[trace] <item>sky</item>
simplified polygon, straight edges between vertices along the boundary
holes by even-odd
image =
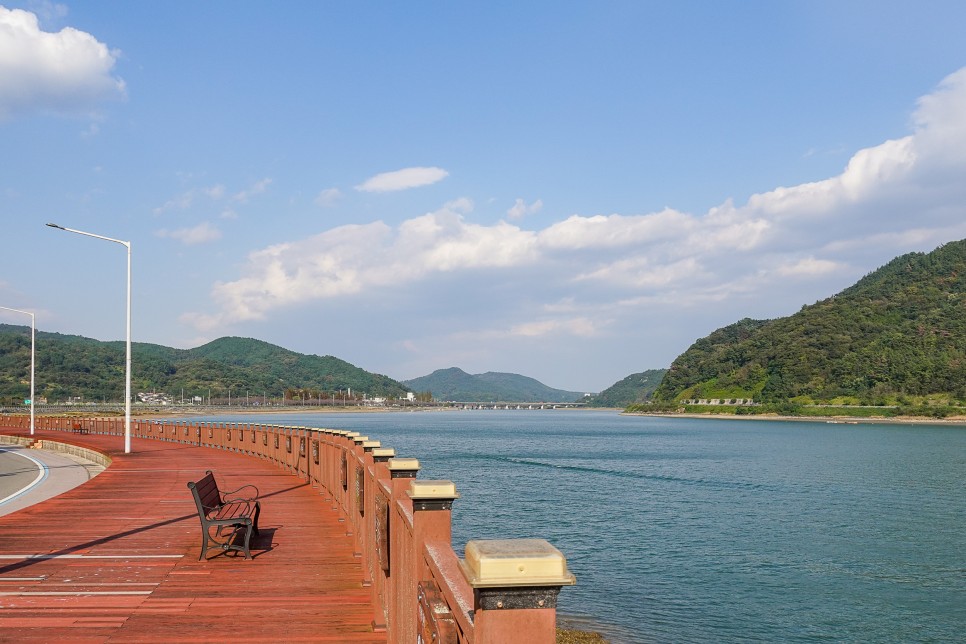
[[[0,306],[35,312],[37,329],[105,340],[125,339],[125,246],[46,227],[49,222],[132,244],[132,339],[185,349],[225,336],[254,337],[301,353],[336,356],[365,369],[405,381],[442,368],[520,373],[562,390],[597,392],[634,372],[666,367],[700,337],[743,318],[774,319],[835,294],[900,254],[928,251],[966,234],[966,3],[815,0],[443,2],[20,2],[0,1]],[[26,315],[0,311],[0,323],[30,324]]]

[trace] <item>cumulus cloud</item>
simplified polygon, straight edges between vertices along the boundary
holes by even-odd
[[[23,10],[0,7],[0,119],[39,112],[66,114],[89,114],[106,101],[124,98],[126,94],[124,81],[112,73],[120,52],[110,49],[90,34],[68,27],[54,33],[42,31],[36,14]]]
[[[187,191],[176,196],[170,199],[160,206],[153,209],[154,214],[159,215],[167,211],[176,210],[186,210],[192,207],[198,194],[214,199],[220,199],[225,189],[221,186],[215,186],[210,188],[205,188],[198,191],[194,190]]]
[[[846,266],[840,262],[829,260],[815,258],[810,256],[780,264],[774,268],[774,272],[778,275],[785,277],[805,277],[820,276],[840,271]]]
[[[221,238],[222,234],[218,228],[207,222],[203,222],[195,226],[188,228],[184,228],[173,230],[162,229],[155,232],[157,237],[174,239],[181,242],[186,245],[195,245],[209,242],[217,240]]]
[[[607,216],[597,215],[589,217],[574,215],[563,221],[551,225],[540,233],[541,242],[549,248],[565,249],[600,248],[610,248],[671,239],[679,239],[682,233],[691,231],[695,225],[695,218],[669,209],[660,212],[643,215],[624,216],[616,214]]]
[[[595,337],[619,327],[619,320],[645,311],[654,314],[700,305],[739,302],[744,317],[783,302],[789,312],[805,303],[804,286],[827,297],[899,253],[928,249],[966,235],[966,74],[963,69],[951,75],[915,106],[910,135],[857,151],[839,174],[820,181],[778,188],[752,196],[743,205],[727,201],[703,214],[686,213],[672,208],[636,214],[575,214],[543,227],[528,228],[514,221],[479,223],[472,220],[473,204],[467,199],[454,200],[435,211],[390,225],[381,221],[333,228],[311,237],[251,252],[238,279],[215,284],[211,294],[219,310],[191,318],[199,325],[261,319],[282,308],[349,296],[380,298],[385,292],[419,294],[428,282],[483,285],[501,297],[498,307],[463,306],[463,297],[452,297],[448,311],[463,328],[476,328],[476,337],[506,338]],[[423,185],[446,176],[441,169],[414,169],[375,176],[357,189],[378,191]],[[519,200],[507,213],[513,221],[537,207]]]
[[[239,320],[258,319],[274,308],[319,299],[336,297],[414,282],[428,275],[480,269],[506,268],[525,264],[534,258],[535,234],[505,223],[487,227],[464,220],[465,209],[471,206],[466,200],[458,200],[438,210],[404,222],[394,229],[382,222],[341,226],[303,240],[274,245],[248,255],[244,277],[231,282],[217,283],[213,289],[214,299],[220,303],[227,318]]]
[[[160,206],[154,208],[152,213],[159,215],[167,211],[174,210],[184,210],[191,207],[194,202],[195,195],[194,191],[188,191],[170,199]]]
[[[397,191],[434,184],[446,178],[449,174],[446,170],[436,167],[412,167],[399,170],[378,174],[368,179],[354,189],[364,192],[388,192]]]
[[[542,200],[538,199],[533,203],[528,205],[522,198],[517,198],[514,205],[507,212],[507,216],[511,219],[518,219],[530,214],[533,214],[540,211],[543,206]]]
[[[232,200],[238,203],[246,203],[254,196],[264,193],[272,182],[272,178],[264,178],[255,182],[250,186],[232,196]]]
[[[613,285],[628,286],[636,288],[656,288],[671,285],[685,285],[689,282],[693,283],[698,277],[707,278],[708,274],[696,257],[689,257],[676,261],[654,261],[645,256],[633,256],[605,264],[589,272],[576,275],[574,280],[590,280]]]
[[[225,186],[219,184],[202,189],[202,192],[209,198],[217,200],[223,198],[226,190]]]
[[[188,210],[196,204],[198,199],[207,199],[214,202],[225,200],[227,193],[227,188],[221,184],[216,184],[211,186],[188,190],[170,199],[160,206],[153,209],[154,214],[159,215],[169,211]],[[255,195],[265,192],[273,179],[266,178],[256,182],[249,187],[230,196],[231,203],[245,204]],[[222,212],[222,218],[234,218],[238,215],[232,211],[227,209]]]
[[[556,334],[557,335],[592,336],[597,334],[597,326],[593,320],[583,317],[576,318],[553,319],[522,323],[511,328],[509,335],[526,337],[530,338]]]
[[[342,195],[341,191],[337,188],[329,188],[321,191],[314,200],[315,204],[322,207],[329,207],[334,205],[341,199]]]

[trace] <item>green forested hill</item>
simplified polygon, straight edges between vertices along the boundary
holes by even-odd
[[[468,402],[577,402],[584,394],[551,388],[534,379],[517,374],[493,372],[471,375],[457,367],[445,369],[439,369],[426,376],[404,381],[404,384],[417,391],[430,391],[436,400],[451,400]]]
[[[668,369],[654,369],[630,375],[592,397],[587,402],[588,406],[597,407],[617,407],[622,408],[637,403],[649,402]]]
[[[761,401],[821,402],[842,399],[871,404],[900,400],[905,397],[939,395],[966,401],[966,240],[946,244],[929,253],[911,253],[897,258],[838,294],[784,318],[764,321],[746,319],[719,330],[696,342],[674,362],[654,397],[666,401],[696,398],[754,398]]]
[[[407,388],[389,377],[371,373],[332,356],[304,355],[255,339],[226,337],[193,349],[185,350],[144,343],[132,343],[132,390],[165,392],[179,399],[183,390],[185,396],[226,397],[230,388],[236,396],[244,396],[247,390],[257,396],[278,397],[287,391],[290,396],[300,392],[310,396],[350,389],[355,393],[373,396],[397,396],[405,393]],[[78,396],[87,401],[115,401],[123,399],[125,359],[123,342],[102,342],[79,336],[36,332],[36,396],[54,403]],[[29,397],[30,328],[22,326],[0,325],[0,402],[12,403]]]

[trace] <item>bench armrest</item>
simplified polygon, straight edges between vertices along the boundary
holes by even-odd
[[[223,493],[223,502],[226,503],[241,501],[251,502],[258,498],[259,492],[256,486],[249,484],[230,492]],[[248,488],[250,488],[255,491],[253,496],[240,496],[238,497],[232,496]]]

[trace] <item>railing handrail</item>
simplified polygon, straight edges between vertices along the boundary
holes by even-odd
[[[506,570],[507,557],[519,555],[517,545],[534,541],[469,542],[465,561],[459,559],[451,544],[451,505],[459,495],[451,482],[417,480],[418,463],[413,459],[378,460],[374,455],[378,442],[345,430],[206,421],[136,419],[131,422],[133,437],[177,442],[225,450],[270,461],[313,484],[341,513],[362,563],[363,583],[370,588],[375,611],[372,627],[386,630],[389,643],[406,644],[416,640],[470,644],[519,642],[555,643],[556,596],[562,586],[574,583],[561,554],[548,544],[530,560],[525,553],[513,561],[511,568],[519,580],[490,570]],[[78,431],[121,436],[125,432],[122,418],[42,416],[35,419],[36,430]],[[22,415],[3,416],[3,425],[25,428]],[[543,569],[549,552],[551,565],[559,559],[558,568],[549,574]],[[470,561],[470,544],[479,543],[471,550],[485,554]]]

